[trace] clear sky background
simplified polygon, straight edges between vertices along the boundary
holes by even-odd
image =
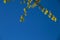
[[[43,6],[49,10],[51,10],[56,17],[57,17],[58,21],[56,23],[52,21],[46,16],[44,15],[38,7],[36,7],[32,9],[32,8],[27,11],[28,12],[28,16],[25,17],[25,21],[22,23],[19,22],[20,18],[20,17],[23,13],[23,9],[26,5],[25,4],[23,5],[18,2],[21,0],[14,0],[16,1],[10,0],[12,1],[6,4],[3,3],[3,0],[0,0],[0,40],[60,40],[60,5],[59,0],[41,0],[40,4],[42,4],[42,6]]]

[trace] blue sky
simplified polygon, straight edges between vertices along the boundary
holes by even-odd
[[[51,10],[56,17],[57,17],[58,21],[56,23],[50,20],[48,17],[44,15],[38,7],[36,7],[32,9],[32,8],[27,11],[28,12],[28,16],[25,17],[25,21],[22,23],[19,22],[20,17],[23,13],[23,9],[25,6],[25,4],[23,5],[19,3],[19,0],[12,1],[12,0],[10,1],[12,2],[10,2],[6,4],[4,4],[2,0],[0,0],[0,40],[59,40],[60,36],[59,37],[60,33],[60,6],[58,5],[60,5],[58,1],[59,0],[41,0],[40,4],[42,4],[42,6],[43,6],[49,10]]]

